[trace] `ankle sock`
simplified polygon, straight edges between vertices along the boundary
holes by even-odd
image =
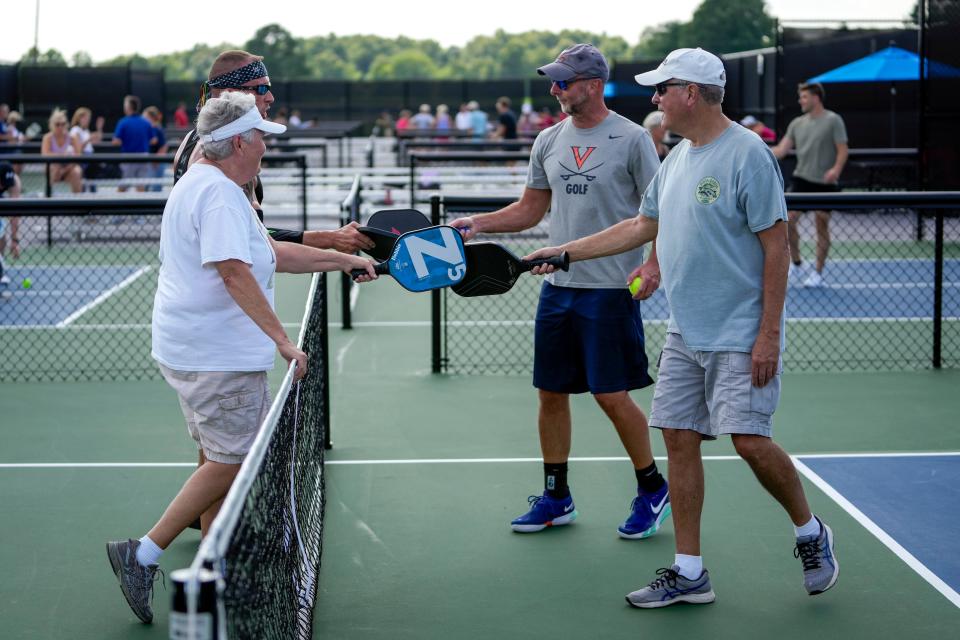
[[[162,555],[164,550],[158,546],[145,534],[140,540],[140,545],[137,551],[137,560],[140,565],[145,567],[151,565],[158,564],[159,560]]]
[[[680,554],[675,554],[675,563],[679,568],[678,573],[687,579],[694,580],[700,577],[703,571],[703,565],[702,556],[696,556]]]
[[[642,469],[635,469],[635,473],[638,485],[638,491],[646,494],[650,494],[654,493],[662,488],[665,482],[663,477],[658,471],[655,461],[648,466]]]
[[[568,463],[544,463],[544,484],[546,492],[551,498],[558,499],[566,498],[569,494],[569,490],[567,482]]]
[[[815,516],[811,516],[811,519],[805,524],[799,527],[794,526],[795,534],[798,539],[804,537],[819,536],[821,529],[819,521],[817,520]]]

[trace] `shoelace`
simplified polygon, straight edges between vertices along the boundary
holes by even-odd
[[[659,577],[649,584],[649,588],[653,590],[657,590],[668,586],[672,588],[676,588],[679,575],[677,572],[669,568],[659,568],[656,573]]]
[[[153,585],[159,576],[164,590],[166,590],[165,579],[165,574],[163,570],[158,567],[152,570],[147,566],[142,573],[136,577],[137,586],[141,589],[150,591],[152,604],[154,594]]]
[[[820,552],[820,548],[816,540],[806,542],[797,542],[794,552],[795,558],[801,559],[804,571],[821,568]]]

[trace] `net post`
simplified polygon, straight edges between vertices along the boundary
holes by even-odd
[[[432,290],[431,295],[431,339],[432,373],[442,373],[441,334],[441,290]],[[430,200],[431,212],[431,223],[434,227],[440,224],[441,214],[441,196],[433,195]],[[411,157],[411,195],[413,188],[413,161]]]
[[[935,216],[935,246],[934,269],[934,297],[933,320],[933,345],[932,364],[935,369],[940,369],[942,365],[942,329],[943,307],[943,282],[944,260],[944,209],[937,209]]]
[[[298,162],[301,172],[302,213],[303,230],[306,232],[308,228],[308,216],[307,169],[306,155],[301,155]]]
[[[408,154],[409,160],[409,181],[410,203],[410,208],[415,208],[415,184],[416,162],[416,154],[413,153]]]

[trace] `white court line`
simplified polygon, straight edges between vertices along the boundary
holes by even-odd
[[[438,458],[326,460],[325,465],[343,465],[347,466],[368,465],[453,464],[481,464],[542,462],[542,457],[522,457],[512,458],[502,457],[500,458]],[[81,463],[61,462],[49,463],[37,462],[35,463],[0,463],[0,469],[35,468],[131,468],[194,467],[196,462],[97,462]],[[960,456],[960,452],[945,451],[941,452],[917,452],[839,453],[795,454],[792,458],[840,458],[863,457],[917,457]],[[625,456],[597,456],[593,457],[570,457],[569,462],[624,462],[630,459]],[[719,455],[715,456],[703,456],[703,461],[730,461],[741,460],[738,455]],[[656,461],[667,461],[666,456],[655,456]]]
[[[960,608],[960,595],[929,569],[827,482],[798,459],[802,456],[791,456],[796,468],[808,479],[836,503],[906,564],[957,607]],[[940,454],[944,455],[956,455],[954,454]]]
[[[55,325],[58,329],[68,326],[75,320],[91,309],[97,306],[110,297],[124,288],[128,286],[141,276],[153,269],[152,266],[146,266],[141,268],[116,285],[104,292],[88,304],[83,306]]]

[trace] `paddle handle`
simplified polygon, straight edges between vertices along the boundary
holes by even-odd
[[[526,260],[522,261],[524,270],[528,271],[535,267],[545,265],[551,265],[563,271],[568,271],[570,262],[569,256],[567,252],[560,253],[560,255],[544,259]]]
[[[389,274],[389,262],[385,261],[386,262],[377,263],[374,267],[375,273],[379,275],[385,275]],[[355,280],[359,277],[366,274],[368,272],[363,269],[352,269],[350,273],[351,277]]]

